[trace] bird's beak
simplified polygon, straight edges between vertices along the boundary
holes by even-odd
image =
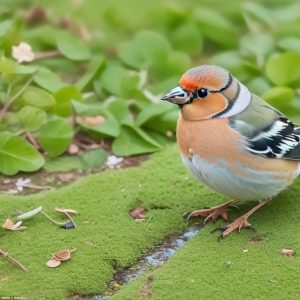
[[[190,100],[190,94],[181,88],[182,87],[177,86],[164,95],[161,99],[161,100],[168,101],[175,104],[184,104]]]

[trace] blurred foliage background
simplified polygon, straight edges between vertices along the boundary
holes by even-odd
[[[219,65],[228,69],[254,92],[271,103],[296,122],[300,122],[300,1],[239,1],[235,0],[219,1],[215,0],[187,1],[148,1],[134,0],[120,1],[76,0],[54,1],[21,0],[17,1],[0,0],[0,49],[1,53],[0,68],[0,174],[13,175],[20,171],[57,170],[56,166],[68,168],[91,168],[104,162],[106,153],[100,149],[89,150],[81,145],[83,140],[91,140],[101,148],[105,140],[105,149],[119,156],[126,156],[159,151],[167,144],[175,141],[174,133],[178,114],[177,107],[159,102],[161,95],[176,85],[181,74],[192,66],[206,63]],[[77,147],[78,151],[70,151],[70,146]],[[70,161],[70,156],[61,156],[65,153],[73,154]]]

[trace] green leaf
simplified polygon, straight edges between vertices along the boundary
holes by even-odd
[[[166,103],[162,102],[159,104],[151,104],[141,111],[138,115],[136,119],[136,124],[138,127],[148,122],[152,119],[165,113],[174,109],[170,103]]]
[[[52,93],[62,88],[63,84],[60,78],[57,74],[53,72],[48,69],[44,68],[40,68],[33,78],[35,83],[41,87],[42,88]]]
[[[216,10],[205,7],[200,8],[195,10],[194,14],[203,34],[209,39],[215,42],[224,46],[232,48],[236,46],[237,42],[235,28],[232,23],[221,14],[216,11]]]
[[[21,220],[25,220],[33,217],[40,213],[42,210],[42,206],[39,207],[32,210],[17,216],[17,220],[19,221]]]
[[[52,111],[53,113],[63,117],[67,117],[71,115],[72,115],[73,111],[72,107],[72,103],[71,101],[75,102],[78,101],[82,101],[82,96],[79,90],[74,86],[66,86],[54,93],[55,101],[56,99],[56,104],[53,108]]]
[[[279,109],[285,109],[285,107],[291,106],[295,95],[294,90],[288,87],[274,87],[265,92],[261,97],[272,105]]]
[[[286,52],[281,54],[275,54],[269,58],[266,64],[266,74],[271,81],[277,85],[285,85],[293,83],[296,81],[300,82],[300,53],[292,52]]]
[[[278,46],[279,47],[284,50],[291,51],[300,52],[300,39],[295,37],[287,37],[280,39],[277,44]]]
[[[142,130],[133,126],[127,125],[123,125],[120,135],[114,141],[112,145],[112,150],[115,155],[122,156],[137,155],[135,154],[150,153],[155,152],[161,149],[161,146],[154,140]]]
[[[274,42],[272,36],[268,34],[264,33],[256,33],[254,34],[250,33],[244,36],[243,36],[241,40],[240,41],[240,53],[244,56],[252,58],[252,57],[256,59],[256,62],[259,67],[262,67],[264,64],[266,56],[273,50],[274,46]]]
[[[83,169],[83,164],[79,156],[61,156],[63,157],[58,157],[46,160],[46,162],[43,168],[48,172],[66,172],[77,169]]]
[[[156,131],[164,134],[168,131],[175,131],[178,118],[178,110],[174,109],[170,111],[156,117],[155,117],[148,122],[143,125],[147,127],[148,128],[150,128]]]
[[[66,151],[72,140],[73,136],[73,131],[72,127],[61,118],[56,118],[47,122],[40,130],[38,140],[43,149],[48,152],[49,156],[52,157],[58,156]]]
[[[86,73],[79,79],[75,85],[79,90],[80,91],[85,89],[89,86],[91,82],[95,77],[99,75],[100,71],[101,72],[105,65],[106,60],[102,56],[96,60],[91,63]]]
[[[110,93],[120,96],[122,93],[122,86],[123,82],[126,78],[128,75],[128,71],[124,68],[120,66],[108,66],[103,72],[101,76],[101,81],[104,89],[105,89]]]
[[[201,55],[203,47],[203,38],[201,32],[197,26],[194,23],[190,22],[184,24],[173,30],[170,38],[175,49],[178,49],[191,54],[199,56]]]
[[[129,124],[133,122],[133,119],[131,114],[129,110],[127,101],[124,99],[116,99],[112,100],[109,100],[111,101],[105,103],[104,108],[105,109],[106,109],[111,113],[112,113],[116,120],[121,124]]]
[[[74,156],[68,156],[53,158],[46,161],[44,168],[47,172],[65,172],[70,171],[76,169],[89,169],[98,167],[102,165],[106,161],[107,157],[107,153],[99,148],[94,150],[87,151],[80,155]]]
[[[18,116],[21,124],[25,129],[30,130],[36,130],[40,128],[46,121],[47,120],[47,116],[45,112],[42,109],[30,106],[25,106],[18,112]]]
[[[264,7],[263,6],[256,3],[250,2],[245,2],[243,5],[244,10],[246,13],[248,15],[255,18],[255,19],[263,22],[268,25],[272,27],[274,24],[274,20],[273,11]]]
[[[12,22],[11,20],[6,20],[0,23],[0,36],[1,38],[5,36],[9,29],[10,29]]]
[[[85,60],[89,59],[91,54],[90,53],[88,48],[78,39],[70,35],[65,34],[58,36],[57,43],[57,47],[60,52],[66,57],[72,60],[78,61]]]
[[[81,159],[83,164],[83,169],[88,169],[95,168],[100,166],[106,161],[107,157],[107,153],[104,151],[100,149],[97,149],[93,150],[87,151],[81,155],[80,156]]]
[[[16,103],[18,103],[21,105],[27,105],[36,107],[44,109],[48,109],[54,106],[56,102],[54,98],[50,93],[45,91],[45,90],[35,87],[31,86],[29,86],[24,92],[19,99],[16,100]]]
[[[95,116],[100,114],[103,110],[102,109],[99,105],[82,103],[83,102],[73,101],[72,99],[71,103],[76,113],[80,115]]]
[[[253,93],[259,95],[261,95],[271,88],[271,83],[264,77],[255,77],[255,78],[248,82],[247,85],[248,89]]]
[[[38,170],[44,163],[44,159],[42,155],[29,143],[25,140],[18,136],[16,136],[9,132],[0,132],[0,172],[6,175],[13,175],[21,171],[30,172]]]
[[[117,137],[120,133],[120,127],[119,123],[111,113],[107,111],[103,111],[99,114],[105,118],[104,123],[94,125],[90,124],[89,123],[84,121],[84,119],[79,120],[78,123],[79,124],[84,128],[106,136],[115,137]]]
[[[161,35],[155,32],[149,31],[140,31],[136,35],[132,41],[124,43],[119,49],[118,54],[121,60],[126,64],[135,68],[142,69],[146,69],[164,60],[171,51],[171,47],[168,41]]]

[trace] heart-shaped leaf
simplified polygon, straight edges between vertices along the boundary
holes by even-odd
[[[47,122],[40,130],[38,140],[42,147],[48,152],[49,156],[54,157],[59,155],[66,151],[72,140],[73,136],[73,131],[72,126],[66,123],[64,119],[59,118],[55,118]]]
[[[140,154],[145,153],[149,153],[157,151],[161,149],[161,146],[149,136],[142,130],[133,126],[129,125],[123,125],[121,133],[114,141],[112,145],[112,149],[113,153],[119,156],[126,156]]]
[[[23,127],[28,130],[34,130],[38,129],[46,122],[47,118],[45,111],[39,108],[31,106],[24,106],[18,113],[18,117]]]
[[[296,52],[287,52],[283,53],[274,55],[269,58],[266,64],[266,74],[271,81],[277,85],[287,85],[292,83],[296,81],[300,82],[300,53]]]
[[[54,96],[56,101],[56,105],[52,108],[52,112],[59,116],[66,117],[71,115],[73,111],[72,110],[72,102],[75,102],[82,101],[82,96],[79,90],[74,86],[66,86],[54,93]]]
[[[44,163],[44,159],[42,155],[29,143],[25,140],[18,136],[16,136],[9,132],[0,132],[0,172],[7,175],[13,175],[20,171],[30,172],[35,171],[42,167]]]
[[[70,35],[64,34],[58,37],[57,43],[57,47],[60,52],[69,59],[77,61],[89,59],[91,54],[90,53],[89,49],[78,39]]]

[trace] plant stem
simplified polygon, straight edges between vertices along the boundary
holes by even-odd
[[[32,82],[33,80],[33,75],[23,86],[12,98],[6,101],[3,107],[0,112],[0,123],[3,118],[6,112],[13,102],[25,91]]]
[[[19,267],[23,272],[28,272],[28,270],[17,260],[6,252],[4,250],[0,249],[0,255],[9,260]]]
[[[64,223],[58,222],[53,219],[42,210],[41,209],[41,213],[51,221],[57,225],[61,225],[59,226],[65,225],[65,221]]]
[[[75,223],[73,219],[70,215],[69,213],[65,212],[65,214],[73,224],[74,226],[75,229],[76,227]]]
[[[35,53],[34,57],[34,61],[46,59],[58,57],[62,55],[58,50],[51,50],[53,51],[39,52]]]

